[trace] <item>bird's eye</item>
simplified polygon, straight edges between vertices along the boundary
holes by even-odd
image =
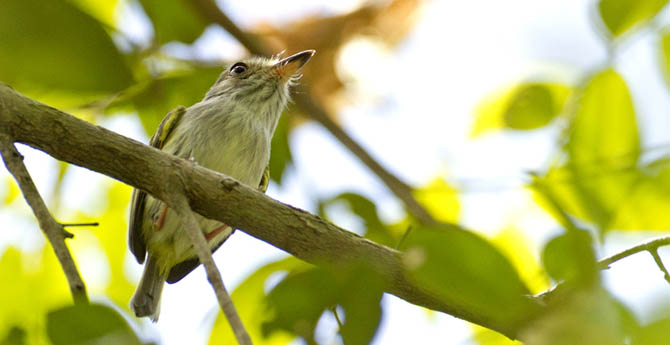
[[[245,63],[241,62],[236,62],[230,69],[230,74],[235,76],[240,75],[246,71],[247,71],[248,67]]]

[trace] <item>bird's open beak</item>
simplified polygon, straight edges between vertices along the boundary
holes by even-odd
[[[297,71],[309,61],[316,51],[311,49],[309,49],[295,54],[285,58],[276,63],[275,66],[277,72],[282,78],[287,79],[294,75]]]

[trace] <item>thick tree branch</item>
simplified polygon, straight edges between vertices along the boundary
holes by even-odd
[[[7,168],[14,177],[23,195],[38,221],[40,227],[50,243],[67,279],[75,304],[84,303],[88,303],[88,299],[85,286],[74,261],[65,242],[65,237],[71,237],[57,221],[52,217],[31,178],[27,169],[23,163],[23,158],[14,146],[12,140],[4,131],[0,131],[0,152]]]
[[[178,213],[193,244],[199,259],[205,268],[208,280],[214,289],[218,302],[232,329],[239,345],[252,345],[252,341],[243,324],[237,312],[230,296],[225,287],[220,273],[213,260],[212,255],[204,235],[197,221],[194,216],[187,200],[182,193],[175,191],[172,198],[168,203],[170,207]]]
[[[357,142],[342,129],[338,124],[333,121],[331,116],[326,109],[308,94],[294,94],[294,101],[304,112],[309,117],[323,126],[367,167],[382,180],[395,196],[404,203],[409,213],[420,222],[424,224],[437,224],[436,220],[432,216],[415,198],[412,193],[412,188],[390,172],[376,160]],[[269,56],[273,54],[260,38],[250,35],[239,28],[218,6],[214,0],[183,0],[190,2],[203,18],[219,25],[234,37],[252,54],[263,56]]]
[[[186,195],[193,210],[206,217],[218,220],[271,244],[303,260],[317,265],[344,264],[351,262],[368,262],[389,283],[385,291],[411,303],[458,317],[497,331],[514,338],[522,325],[466,307],[460,301],[444,301],[406,277],[400,252],[370,241],[334,225],[316,216],[272,199],[252,188],[241,184],[230,178],[92,124],[22,96],[7,86],[0,84],[0,133],[7,133],[13,139],[43,151],[58,159],[96,171],[141,189],[164,201],[171,199],[170,182],[177,178],[183,182]]]

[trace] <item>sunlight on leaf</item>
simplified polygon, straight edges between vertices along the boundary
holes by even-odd
[[[267,307],[265,303],[265,287],[267,279],[272,275],[281,272],[291,271],[297,268],[305,268],[309,266],[301,261],[292,257],[273,262],[262,267],[257,270],[244,280],[240,285],[236,287],[231,296],[235,304],[241,319],[247,330],[254,344],[261,345],[281,345],[289,343],[295,336],[285,332],[275,332],[265,338],[261,331],[261,325],[265,322],[271,320],[272,315],[267,311]],[[236,343],[235,337],[224,315],[220,312],[212,329],[208,344],[212,345],[225,344],[232,344]]]
[[[509,338],[499,333],[484,327],[472,324],[473,332],[473,337],[479,345],[523,345],[521,342],[509,339]]]
[[[517,228],[508,228],[498,233],[491,240],[494,245],[507,257],[514,266],[525,284],[529,287],[530,291],[534,294],[541,292],[549,288],[550,282],[537,257],[534,254],[534,247],[529,238]]]
[[[11,247],[5,250],[0,259],[0,277],[11,277],[11,284],[0,284],[0,296],[2,296],[2,307],[0,307],[0,335],[6,335],[12,327],[19,327],[27,331],[27,344],[46,344],[44,329],[44,316],[50,309],[64,305],[71,304],[72,300],[64,274],[51,248],[45,245],[39,252],[23,252]]]
[[[119,0],[72,0],[72,2],[84,11],[98,20],[111,27],[115,27],[116,21],[116,12]]]
[[[4,178],[5,184],[5,191],[4,195],[3,202],[4,205],[8,205],[14,201],[20,194],[20,190],[15,181],[11,176],[7,175],[5,179]]]
[[[505,129],[530,130],[548,125],[555,117],[561,113],[571,90],[568,86],[556,83],[540,82],[527,82],[503,91],[499,91],[485,98],[475,110],[476,117],[470,135],[473,139],[487,132]]]
[[[443,178],[438,177],[433,180],[424,186],[414,190],[413,193],[418,202],[422,204],[436,220],[443,222],[454,223],[458,221],[460,214],[460,204],[458,196],[458,191],[447,183]]]
[[[600,0],[598,4],[598,8],[601,19],[610,33],[615,37],[619,36],[628,30],[636,26],[640,25],[654,17],[668,2],[667,0]]]

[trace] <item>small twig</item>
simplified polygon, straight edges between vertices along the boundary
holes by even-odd
[[[401,247],[404,242],[411,232],[412,230],[412,226],[410,225],[403,234],[399,241],[398,242],[395,248],[397,250],[401,250]]]
[[[64,227],[76,227],[93,226],[99,226],[99,223],[97,222],[90,222],[88,223],[62,223],[60,224]]]
[[[173,209],[179,214],[182,220],[184,227],[192,241],[198,257],[205,268],[208,280],[215,291],[219,304],[231,327],[239,344],[242,345],[252,345],[252,341],[243,324],[237,312],[230,296],[225,287],[220,273],[214,262],[206,240],[185,196],[179,194],[174,196],[170,206]]]
[[[648,251],[652,256],[659,267],[664,274],[666,280],[670,281],[670,275],[661,260],[657,252],[659,247],[670,245],[670,237],[662,237],[630,248],[606,258],[598,261],[597,265],[599,269],[608,269],[611,264],[624,258],[643,251]]]
[[[9,171],[14,177],[23,195],[38,221],[40,227],[49,241],[59,261],[67,279],[73,298],[75,304],[86,304],[88,301],[85,285],[78,271],[74,261],[65,242],[65,238],[69,237],[63,226],[52,217],[32,180],[28,171],[23,163],[23,158],[16,149],[11,139],[4,134],[0,134],[0,151],[6,166]]]
[[[335,306],[331,308],[330,309],[334,316],[338,325],[338,329],[341,331],[343,324],[337,312],[337,306]]]

